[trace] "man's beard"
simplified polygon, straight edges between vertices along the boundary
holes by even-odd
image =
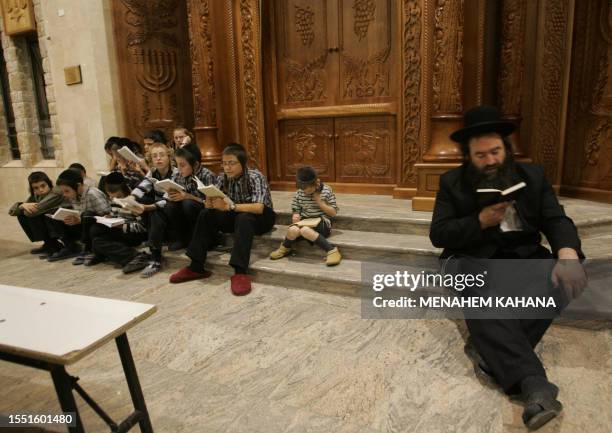
[[[487,166],[482,169],[478,169],[471,161],[468,161],[467,172],[467,177],[475,190],[478,189],[490,188],[503,190],[513,185],[514,181],[513,178],[516,172],[515,160],[511,154],[507,154],[504,160],[504,162],[495,166]],[[488,171],[488,169],[496,168],[494,170]]]

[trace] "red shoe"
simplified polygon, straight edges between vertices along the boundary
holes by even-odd
[[[251,290],[251,279],[249,275],[243,274],[236,274],[231,277],[231,290],[233,294],[237,296],[241,296],[249,294]]]
[[[204,271],[204,273],[200,273],[192,271],[188,267],[184,267],[170,276],[169,281],[174,284],[181,283],[194,280],[207,278],[212,274],[208,271]]]

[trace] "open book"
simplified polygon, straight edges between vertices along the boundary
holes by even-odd
[[[170,179],[165,179],[160,181],[156,182],[154,187],[157,191],[166,193],[172,190],[181,191],[183,191],[185,188],[179,184]]]
[[[195,180],[198,186],[198,191],[205,195],[208,198],[220,198],[227,202],[228,204],[232,205],[233,201],[224,193],[218,188],[214,185],[204,185],[198,177],[194,177]]]
[[[144,206],[131,197],[127,196],[129,197],[123,198],[113,198],[112,202],[119,205],[124,209],[130,212],[134,212],[139,213],[144,210]]]
[[[101,216],[95,216],[95,219],[98,224],[101,224],[106,226],[110,228],[121,226],[125,223],[125,219],[120,217],[116,218],[107,217]]]
[[[521,182],[504,190],[494,189],[477,189],[477,199],[479,206],[484,207],[503,202],[516,200],[521,190],[526,187],[526,182]]]
[[[108,176],[110,173],[110,171],[98,171],[97,174],[98,175],[102,177]]]
[[[138,164],[142,162],[143,160],[144,159],[139,157],[131,151],[128,147],[124,146],[117,151],[123,158],[124,158],[129,161],[130,161],[134,162]]]
[[[55,220],[62,221],[67,217],[71,215],[80,216],[80,211],[77,210],[64,208],[61,207],[56,210],[54,214],[47,214],[47,216]]]
[[[296,223],[291,224],[292,226],[305,227],[315,228],[321,221],[321,217],[318,217],[314,218],[309,218],[301,220]]]

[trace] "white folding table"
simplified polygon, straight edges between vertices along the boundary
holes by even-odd
[[[139,423],[142,433],[152,433],[153,431],[126,334],[128,330],[154,313],[158,307],[154,305],[18,287],[0,285],[0,359],[48,371],[50,371],[63,413],[75,413],[76,425],[68,428],[70,433],[82,433],[84,429],[74,398],[73,389],[86,401],[109,426],[112,432],[126,432]],[[66,366],[74,363],[114,338],[115,340],[135,410],[117,425],[80,386],[77,377],[70,376],[66,371]]]

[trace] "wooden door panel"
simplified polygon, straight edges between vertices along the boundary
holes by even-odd
[[[329,94],[328,50],[329,46],[327,23],[327,17],[328,11],[327,0],[281,0],[276,3],[277,9],[276,30],[278,51],[278,87],[280,105],[301,106],[322,105],[334,100],[333,95]]]
[[[335,146],[336,182],[365,183],[395,183],[395,155],[397,154],[395,134],[395,116],[364,116],[360,117],[338,118],[335,122],[335,131],[336,137]]]
[[[300,166],[308,165],[314,167],[320,178],[326,181],[335,181],[334,162],[333,119],[305,119],[303,120],[289,120],[280,122],[280,143],[282,167],[282,179],[288,181],[294,181],[297,170]]]
[[[375,102],[393,95],[392,85],[393,81],[393,16],[394,1],[390,0],[339,0],[340,7],[339,14],[339,40],[340,44],[339,59],[339,98],[344,102]]]
[[[186,6],[184,2],[140,2],[132,0],[116,0],[111,3],[114,18],[113,23],[121,80],[121,88],[125,114],[126,134],[131,138],[139,141],[147,129],[161,129],[171,136],[172,129],[178,124],[191,128],[193,124],[193,103],[191,94],[192,88]]]

